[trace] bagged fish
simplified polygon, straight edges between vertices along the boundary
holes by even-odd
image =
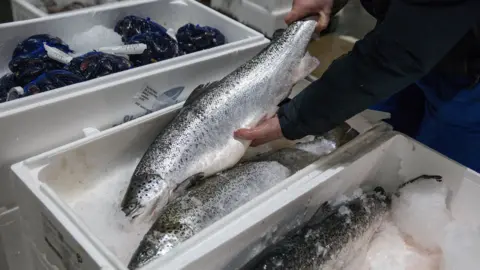
[[[14,50],[12,58],[15,58],[19,56],[25,55],[29,55],[38,51],[45,52],[43,45],[45,43],[51,47],[54,47],[61,50],[66,53],[72,52],[68,45],[63,42],[60,38],[56,37],[46,34],[39,35],[34,35],[26,39],[18,44]]]
[[[76,74],[88,80],[89,80],[104,76],[122,71],[127,70],[133,67],[133,64],[127,59],[123,57],[105,53],[93,51],[81,56],[73,58],[73,60],[68,64],[67,69],[71,72]]]
[[[125,16],[122,20],[118,21],[114,29],[114,31],[121,35],[124,42],[128,42],[133,36],[140,34],[155,32],[158,33],[166,33],[168,29],[166,29],[149,18],[146,19],[131,15],[132,16]]]
[[[142,266],[156,258],[166,254],[176,246],[190,238],[197,233],[275,185],[290,176],[290,170],[276,162],[255,162],[241,165],[206,179],[197,185],[189,189],[184,196],[179,197],[167,206],[141,242],[129,265],[129,269],[135,269]]]
[[[234,139],[234,131],[240,128],[255,126],[262,119],[276,113],[277,105],[289,95],[293,85],[306,76],[318,66],[319,62],[307,53],[307,47],[315,28],[317,18],[310,18],[290,24],[283,34],[255,57],[219,81],[197,87],[185,102],[182,110],[159,134],[150,146],[135,169],[121,206],[126,215],[133,218],[143,215],[154,217],[170,199],[184,187],[201,179],[233,166],[242,158],[251,142]]]
[[[18,86],[15,76],[11,73],[9,73],[0,78],[0,103],[7,101],[7,95],[11,88]]]
[[[130,55],[130,59],[134,64],[136,66],[141,66],[157,62],[175,57],[181,54],[177,42],[165,32],[149,32],[147,33],[139,34],[134,36],[128,40],[127,44],[146,44],[147,48],[143,52],[142,54],[134,54]]]
[[[46,71],[62,69],[64,64],[48,57],[47,51],[45,49],[44,44],[57,49],[63,52],[68,53],[74,52],[60,39],[46,34],[41,35],[35,35],[28,38],[17,45],[13,53],[9,66],[10,70],[14,73],[17,81],[20,86],[24,86],[39,76]]]
[[[325,270],[343,269],[356,259],[357,254],[361,253],[369,244],[376,231],[380,227],[388,212],[390,201],[382,188],[378,187],[374,191],[340,204],[326,203],[320,207],[316,214],[302,227],[289,233],[277,243],[265,249],[241,269],[248,270],[260,269],[265,270],[275,269],[282,270],[288,270],[301,269],[316,270],[320,269]]]
[[[51,70],[53,71],[48,71],[41,75],[30,83],[24,87],[19,89],[11,89],[9,93],[8,99],[11,100],[44,92],[58,88],[78,83],[84,81],[82,77],[65,70]]]
[[[180,49],[187,54],[190,53],[211,48],[222,45],[226,43],[226,38],[219,30],[212,27],[196,25],[189,23],[178,29],[176,36]]]

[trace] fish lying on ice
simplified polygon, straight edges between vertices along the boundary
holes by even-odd
[[[339,205],[327,204],[322,205],[312,219],[304,226],[299,229],[288,234],[277,243],[267,248],[241,269],[245,270],[256,269],[262,270],[277,269],[288,270],[292,269],[333,270],[343,269],[368,245],[376,231],[381,225],[389,210],[390,201],[382,188],[377,187],[374,192],[364,194],[358,198],[351,200]]]
[[[318,136],[311,141],[298,143],[294,146],[259,154],[256,156],[248,158],[247,161],[276,161],[290,169],[293,174],[316,161],[321,157],[329,154],[339,148],[339,147],[355,138],[359,133],[345,123],[322,136]]]
[[[313,141],[306,143],[301,143],[297,144],[295,148],[307,151],[314,154],[321,155],[329,154],[338,148],[352,140],[360,134],[358,132],[347,124],[348,123],[344,123],[324,134],[325,135],[317,136]]]
[[[255,126],[261,120],[274,114],[278,104],[288,96],[294,84],[315,69],[320,63],[305,51],[315,28],[316,18],[310,18],[294,23],[287,27],[283,33],[275,38],[270,45],[252,59],[219,81],[198,88],[190,95],[181,111],[157,137],[142,158],[134,172],[122,203],[122,209],[128,217],[149,216],[155,218],[158,212],[173,196],[177,191],[181,191],[198,180],[235,165],[244,154],[251,142],[234,139],[233,132],[240,128]]]
[[[225,216],[281,181],[290,176],[290,170],[276,162],[254,162],[243,164],[208,178],[189,189],[187,193],[168,204],[162,211],[160,216],[143,239],[131,260],[128,268],[135,269],[144,265],[154,259],[167,253],[177,245],[191,237],[211,224]]]

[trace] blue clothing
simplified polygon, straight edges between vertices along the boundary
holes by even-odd
[[[418,82],[388,99],[372,107],[373,109],[392,113],[392,119],[387,121],[397,130],[410,136],[450,158],[480,173],[480,83],[471,88],[466,84],[467,80],[430,74]]]

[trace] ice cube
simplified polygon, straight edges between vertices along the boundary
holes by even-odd
[[[409,184],[401,189],[399,197],[394,196],[392,203],[392,216],[394,222],[402,232],[412,237],[417,245],[429,250],[434,251],[439,249],[439,243],[443,237],[444,229],[451,220],[450,212],[448,211],[446,201],[448,190],[445,185],[434,180],[427,180],[423,179],[416,182]]]
[[[97,25],[85,31],[75,34],[69,42],[67,42],[77,55],[83,54],[88,52],[94,50],[104,47],[117,46],[123,45],[120,34],[119,35],[111,29],[106,27],[102,25]]]

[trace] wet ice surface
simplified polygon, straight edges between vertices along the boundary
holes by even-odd
[[[480,261],[480,227],[452,220],[446,202],[448,191],[443,183],[439,183],[434,180],[421,180],[403,188],[398,198],[393,198],[392,204],[391,219],[384,223],[371,242],[367,253],[364,257],[363,266],[358,264],[351,269],[366,270],[381,270],[385,269],[394,270],[468,270],[479,269]]]
[[[405,241],[405,237],[399,230],[392,221],[386,221],[383,225],[370,244],[369,249],[365,257],[363,265],[360,269],[363,270],[382,270],[386,269],[393,270],[437,270],[439,262],[439,253],[432,253],[422,250],[411,244]]]
[[[102,25],[97,25],[84,32],[76,33],[70,40],[66,40],[67,44],[75,51],[75,55],[80,55],[89,52],[93,50],[97,50],[102,47],[119,46],[123,45],[121,38],[113,29],[106,27]]]

